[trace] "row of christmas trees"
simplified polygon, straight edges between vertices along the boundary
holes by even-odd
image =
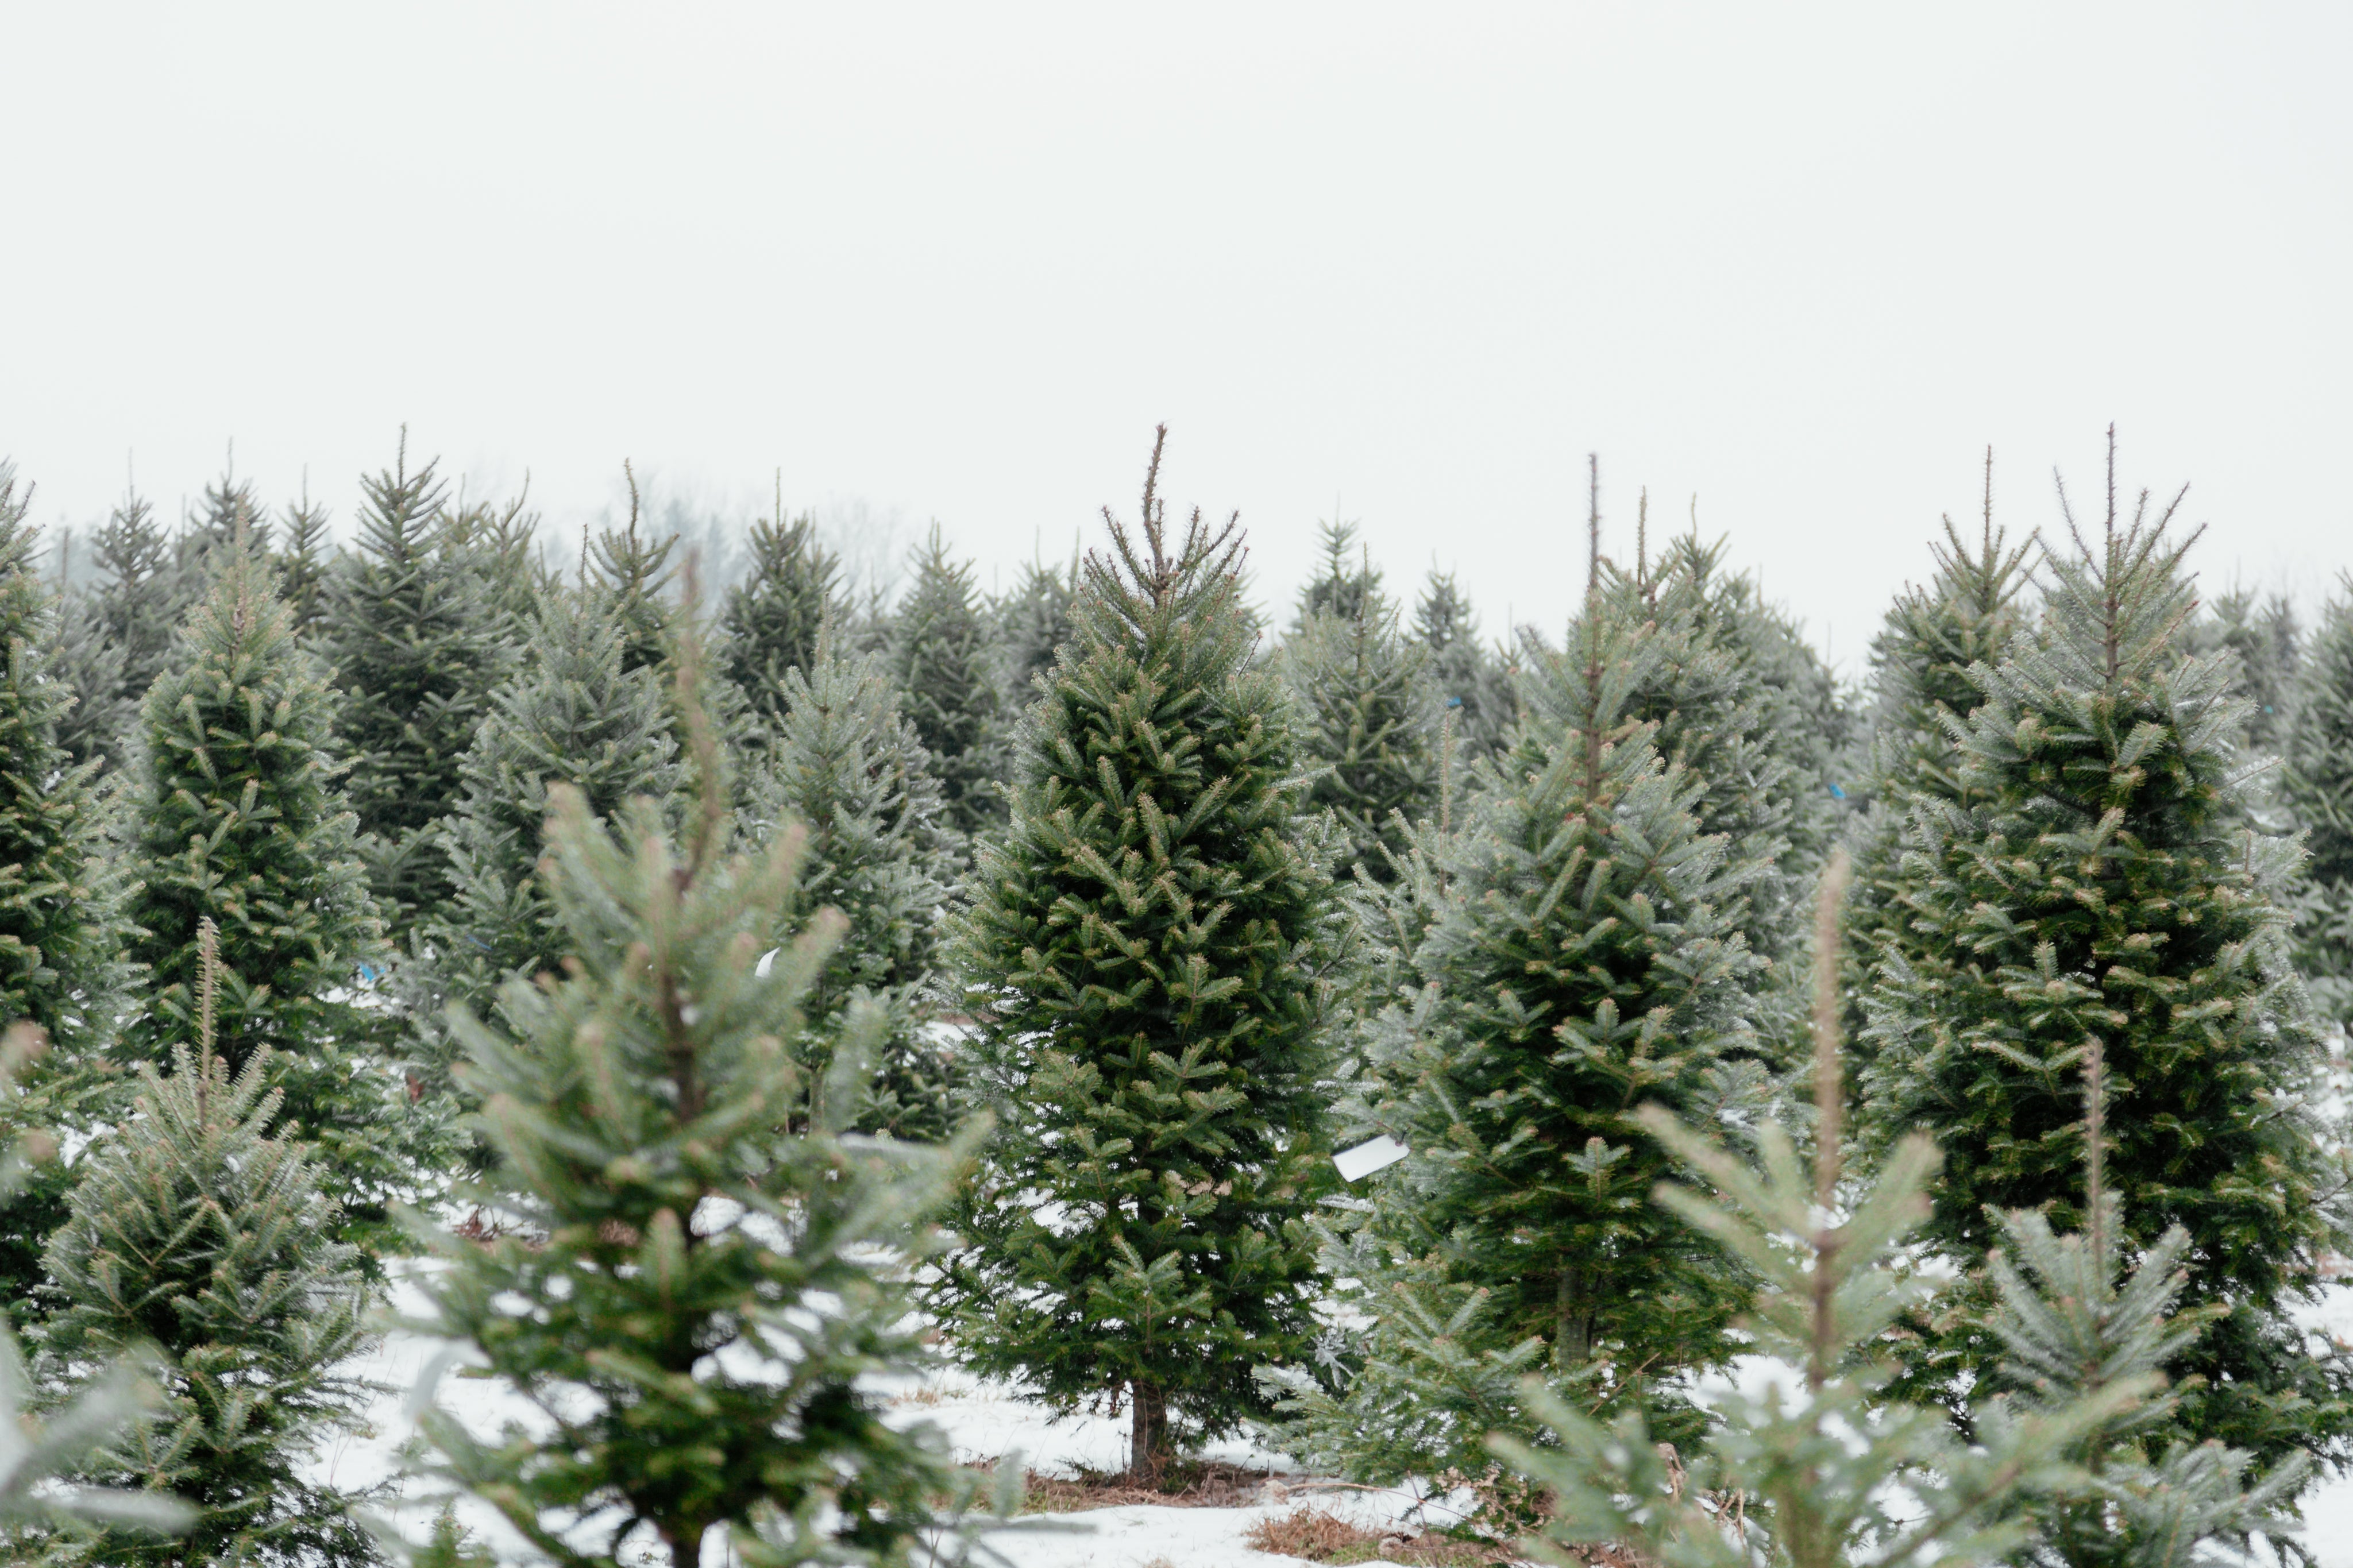
[[[945,1198],[957,1243],[923,1268],[923,1298],[961,1357],[1067,1406],[1107,1397],[1134,1410],[1135,1469],[1161,1474],[1185,1438],[1269,1418],[1293,1452],[1369,1479],[1484,1470],[1492,1432],[1580,1450],[1577,1420],[1631,1419],[1695,1452],[1707,1429],[1686,1375],[1725,1362],[1775,1268],[1651,1196],[1663,1177],[1736,1179],[1656,1116],[1745,1152],[1812,1090],[1871,1171],[1925,1131],[1945,1153],[1926,1237],[1967,1268],[2025,1212],[2094,1235],[2093,1261],[2185,1258],[2179,1331],[2138,1347],[2188,1378],[2131,1438],[2156,1470],[2215,1438],[2201,1530],[2245,1529],[2265,1504],[2240,1476],[2343,1447],[2346,1373],[2292,1324],[2343,1224],[2314,1091],[2321,1058],[2291,953],[2343,974],[2340,798],[2353,766],[2353,633],[2336,611],[2263,731],[2233,689],[2266,667],[2205,642],[2163,518],[2118,519],[2046,553],[2039,615],[2021,603],[2026,552],[1957,536],[1881,640],[1867,763],[1832,684],[1790,629],[1694,538],[1616,568],[1595,549],[1588,601],[1565,643],[1482,650],[1449,584],[1433,583],[1410,634],[1342,535],[1271,658],[1243,600],[1234,530],[1166,525],[1155,489],[1105,552],[987,607],[934,538],[890,620],[845,607],[807,523],[767,522],[709,646],[670,589],[668,544],[609,531],[577,585],[538,574],[518,513],[457,510],[405,462],[372,481],[357,547],[327,566],[297,508],[269,574],[252,500],[219,486],[212,518],[146,554],[205,589],[127,733],[72,762],[68,689],[133,645],[101,615],[53,619],[10,491],[18,888],[23,1016],[58,1046],[8,1111],[20,1125],[121,1125],[120,1063],[146,1063],[138,1125],[190,1128],[180,1140],[103,1139],[5,1209],[13,1292],[51,1398],[142,1343],[163,1347],[183,1427],[150,1420],[111,1479],[194,1498],[221,1549],[364,1554],[339,1500],[296,1487],[283,1455],[353,1396],[331,1386],[359,1331],[332,1310],[248,1315],[279,1430],[207,1401],[205,1370],[236,1318],[90,1306],[178,1237],[161,1160],[204,1210],[206,1172],[296,1171],[240,1231],[287,1302],[353,1300],[396,1238],[391,1210],[461,1159],[483,1168],[472,1237],[443,1240],[442,1322],[543,1404],[561,1430],[488,1447],[441,1423],[448,1475],[527,1530],[650,1531],[682,1563],[712,1528],[910,1539],[955,1489],[934,1438],[891,1438],[843,1372],[913,1360],[898,1315],[927,1205]],[[1977,1431],[2015,1346],[1995,1274],[1895,1320],[1903,1376],[1855,1397],[1887,1411],[1943,1406]],[[1839,973],[1809,959],[1805,894],[1841,837],[1861,863]],[[1863,1062],[1852,1108],[1809,1063],[1804,996],[1828,973]],[[1330,1151],[1379,1133],[1410,1152],[1359,1191],[1339,1192]],[[2079,1071],[2104,1058],[2118,1132],[2087,1136]],[[2248,746],[2285,739],[2288,787],[2249,788]],[[944,973],[973,1026],[961,1051],[934,1043]],[[1811,1352],[1822,1378],[1888,1342],[1875,1329]],[[2118,1213],[2105,1242],[2081,1173],[2098,1151]],[[2266,829],[2286,809],[2312,832],[2314,877]],[[833,1477],[782,1479],[785,1427]],[[2145,1329],[2172,1303],[2164,1260],[2135,1300]],[[880,1456],[872,1489],[840,1482],[845,1456]],[[737,1393],[716,1345],[756,1345]],[[277,1482],[215,1481],[270,1453]],[[117,795],[92,776],[101,753],[128,760]],[[971,1127],[946,1162],[911,1144]],[[888,1268],[844,1248],[892,1240]]]

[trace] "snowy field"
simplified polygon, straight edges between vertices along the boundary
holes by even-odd
[[[1250,1507],[1124,1506],[1053,1516],[1042,1529],[1005,1531],[992,1543],[1015,1568],[1252,1568],[1305,1561],[1251,1550],[1243,1541],[1253,1522],[1308,1505],[1375,1529],[1409,1517],[1418,1500],[1406,1491],[1344,1488],[1298,1474],[1288,1459],[1238,1440],[1211,1447],[1204,1457],[1267,1471],[1271,1487]],[[985,1462],[1019,1452],[1029,1468],[1050,1474],[1117,1470],[1125,1462],[1126,1421],[1083,1417],[1060,1422],[1006,1389],[950,1370],[893,1390],[909,1419],[929,1418],[949,1434],[960,1459]],[[400,1447],[414,1435],[410,1394],[442,1349],[437,1342],[395,1333],[359,1370],[389,1388],[370,1412],[370,1432],[345,1439],[317,1457],[323,1478],[347,1489],[397,1482]],[[2325,1568],[2353,1568],[2353,1476],[2326,1479],[2306,1500],[2306,1542]],[[528,1419],[530,1408],[491,1381],[451,1375],[439,1382],[442,1406],[486,1436],[507,1418]],[[2353,1339],[2353,1286],[2337,1287],[2311,1321],[2316,1329]],[[462,1506],[459,1515],[487,1544],[512,1546],[515,1540],[488,1510]],[[430,1523],[429,1512],[392,1500],[386,1510],[417,1537]],[[394,1306],[411,1312],[421,1308],[413,1288],[396,1288]],[[705,1568],[725,1568],[715,1552]]]

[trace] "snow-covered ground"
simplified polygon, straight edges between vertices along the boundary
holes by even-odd
[[[1245,1508],[1121,1506],[1053,1517],[1043,1529],[1004,1531],[991,1542],[1017,1568],[1249,1568],[1303,1561],[1252,1551],[1243,1542],[1253,1522],[1310,1505],[1374,1529],[1404,1520],[1417,1504],[1408,1491],[1339,1488],[1303,1476],[1282,1457],[1239,1441],[1213,1446],[1204,1457],[1265,1471],[1281,1493]],[[984,1462],[1019,1453],[1027,1468],[1047,1474],[1116,1470],[1125,1462],[1126,1421],[1083,1416],[1060,1422],[1009,1390],[949,1369],[892,1390],[909,1418],[930,1418],[949,1435],[959,1458]],[[396,1332],[360,1366],[363,1374],[387,1386],[369,1414],[369,1432],[345,1438],[317,1457],[323,1478],[348,1489],[389,1483],[395,1489],[382,1511],[404,1523],[414,1539],[430,1524],[430,1510],[402,1504],[400,1449],[414,1435],[410,1396],[442,1349],[437,1342]],[[2353,1568],[2353,1476],[2327,1478],[2305,1500],[2306,1542],[2324,1568]],[[449,1375],[439,1379],[439,1403],[486,1436],[507,1419],[529,1419],[530,1407],[489,1380]],[[2307,1326],[2353,1340],[2353,1286],[2336,1287]],[[486,1542],[512,1546],[513,1538],[495,1517],[478,1506],[460,1506],[459,1515]],[[396,1286],[394,1308],[415,1312],[420,1305],[412,1288]],[[706,1568],[725,1568],[715,1554]]]

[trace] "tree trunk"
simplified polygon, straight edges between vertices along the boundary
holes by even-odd
[[[1166,1391],[1158,1385],[1138,1382],[1131,1384],[1132,1429],[1130,1474],[1140,1485],[1157,1486],[1168,1456],[1168,1430]]]
[[[1565,1371],[1583,1364],[1591,1358],[1591,1322],[1576,1271],[1565,1271],[1558,1277],[1556,1295],[1556,1330],[1554,1358],[1556,1369]]]

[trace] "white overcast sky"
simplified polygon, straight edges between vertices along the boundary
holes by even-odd
[[[1286,601],[1336,503],[1396,577],[1455,567],[1495,632],[1506,615],[1556,628],[1581,590],[1584,454],[1599,451],[1612,547],[1629,548],[1638,486],[1669,521],[1697,512],[1852,670],[1890,594],[1924,570],[1937,514],[1974,515],[1982,447],[1996,447],[1999,513],[2019,530],[2052,521],[2052,467],[2094,499],[2104,426],[2120,425],[2127,482],[2190,489],[2205,574],[2317,589],[2353,560],[2353,6],[1377,5],[13,6],[0,12],[0,445],[39,486],[38,521],[87,526],[121,493],[127,461],[167,510],[219,470],[227,442],[273,500],[309,482],[349,521],[360,470],[388,461],[398,426],[478,487],[531,479],[555,531],[611,503],[622,460],[705,500],[750,506],[779,468],[787,506],[943,527],[990,575],[1093,532],[1098,505],[1131,510],[1154,423],[1171,424],[1170,494],[1244,515],[1261,594]]]

